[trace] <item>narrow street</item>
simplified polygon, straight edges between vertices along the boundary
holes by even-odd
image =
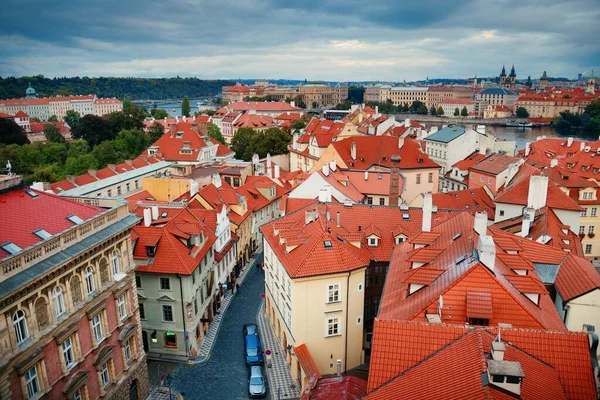
[[[185,399],[209,399],[213,400],[248,399],[247,369],[243,354],[244,350],[242,328],[244,323],[257,323],[256,316],[262,300],[260,296],[264,291],[264,283],[262,271],[256,269],[255,265],[248,265],[249,270],[239,293],[235,295],[221,323],[220,329],[209,360],[203,364],[190,365],[149,362],[150,381],[155,381],[158,369],[166,372],[171,370],[172,388],[181,393],[185,393]],[[258,257],[258,263],[263,257]]]

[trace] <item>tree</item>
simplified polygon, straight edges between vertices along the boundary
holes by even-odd
[[[418,113],[416,114],[427,115],[428,111],[426,105],[423,103],[421,103],[421,104],[418,108],[416,112]]]
[[[55,124],[51,124],[49,123],[44,126],[44,133],[46,137],[47,141],[51,142],[60,143],[64,143],[65,139]]]
[[[460,111],[458,107],[456,109],[455,107],[454,116],[458,116],[460,115]]]
[[[137,157],[141,153],[151,144],[150,139],[145,133],[140,130],[135,129],[131,130],[124,130],[120,132],[115,140],[109,142],[118,154],[120,159],[128,159]]]
[[[361,86],[349,86],[348,89],[348,100],[349,100],[351,104],[359,104],[363,102],[364,97],[365,87]]]
[[[516,114],[517,118],[527,118],[529,117],[529,113],[526,108],[522,107],[518,107],[516,111]]]
[[[80,114],[77,112],[73,110],[67,110],[66,113],[64,120],[69,126],[72,130],[76,128],[81,118]]]
[[[421,101],[415,100],[415,102],[414,100],[410,106],[409,111],[409,112],[413,114],[416,113],[423,114],[427,114],[427,109],[425,105]],[[423,107],[425,107],[425,113],[420,112],[418,111],[423,111]]]
[[[95,169],[99,166],[97,162],[93,155],[89,154],[83,154],[76,157],[68,157],[66,161],[64,171],[65,175],[80,175],[88,172],[89,169]]]
[[[95,146],[92,151],[92,155],[99,165],[115,164],[119,162],[120,160],[119,154],[115,150],[113,141],[105,141]]]
[[[161,138],[164,133],[164,128],[162,124],[156,122],[149,128],[148,132],[149,142],[152,144],[156,142],[157,140]]]
[[[461,116],[463,117],[467,117],[468,115],[468,111],[466,107],[467,106],[464,106],[461,111]]]
[[[65,143],[43,143],[39,148],[41,156],[40,165],[49,164],[54,164],[62,166],[65,163],[68,156],[68,151]]]
[[[268,154],[274,155],[283,154],[288,151],[288,145],[291,140],[291,135],[278,128],[273,127],[261,132],[257,132],[251,137],[250,146],[250,152],[246,151],[251,157],[254,153],[258,154],[261,158],[266,156]]]
[[[30,143],[30,142],[26,134],[18,124],[11,119],[0,118],[0,144],[13,144],[22,145]],[[5,166],[1,166],[2,168]]]
[[[432,105],[429,111],[430,115],[435,116],[437,115],[437,111],[435,107],[435,106]]]
[[[239,128],[235,133],[232,139],[230,149],[235,152],[235,158],[246,161],[250,161],[253,154],[250,148],[250,146],[252,139],[256,133],[255,131],[250,128]]]
[[[147,115],[147,113],[139,108],[133,103],[129,102],[128,104],[123,106],[123,111],[113,112],[105,116],[105,120],[109,123],[115,134],[115,135],[122,130],[143,129],[143,122]]]
[[[48,118],[48,122],[58,122],[58,119],[56,115],[53,115]]]
[[[344,102],[337,104],[334,108],[334,109],[339,110],[349,110],[351,107],[351,103],[347,98]]]
[[[108,122],[103,118],[93,115],[87,115],[81,118],[75,129],[72,129],[72,134],[74,138],[82,138],[88,142],[93,147],[104,141],[113,139],[116,137],[116,133]]]
[[[77,157],[77,156],[90,153],[90,148],[88,143],[84,140],[75,140],[77,141],[73,141],[68,144],[68,156],[71,157]]]
[[[220,130],[218,126],[214,124],[209,122],[207,127],[208,129],[208,134],[210,137],[223,144],[226,144],[226,141]]]
[[[295,132],[303,129],[306,127],[306,123],[303,119],[299,120],[293,121],[291,126],[292,132]]]
[[[442,116],[444,115],[444,111],[441,106],[439,106],[436,111],[436,112],[438,116]]]
[[[295,106],[298,107],[305,109],[307,108],[307,106],[303,99],[301,95],[296,95],[293,100],[289,100],[295,102]]]
[[[167,111],[163,109],[155,108],[154,107],[151,111],[151,115],[156,119],[161,119],[168,118],[170,117]]]
[[[191,112],[190,101],[188,95],[184,96],[181,107],[181,110],[182,116],[190,117]]]

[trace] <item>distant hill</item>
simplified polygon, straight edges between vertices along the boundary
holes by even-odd
[[[105,77],[91,78],[87,77],[55,78],[46,78],[42,75],[16,78],[14,77],[0,78],[0,99],[15,98],[23,97],[30,82],[40,98],[55,95],[74,95],[95,94],[99,97],[114,97],[122,99],[126,97],[134,100],[153,99],[179,99],[186,95],[192,98],[206,97],[220,95],[222,86],[235,84],[234,80],[203,80],[195,78],[122,78]]]

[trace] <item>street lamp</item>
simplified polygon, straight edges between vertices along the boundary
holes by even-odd
[[[152,343],[156,344],[158,342],[157,338],[157,334],[156,330],[154,331],[153,331],[151,335],[151,339]]]

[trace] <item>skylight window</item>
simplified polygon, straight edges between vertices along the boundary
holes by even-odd
[[[455,234],[452,238],[453,242],[454,241],[462,236],[462,233],[458,232],[460,233]]]
[[[49,239],[52,235],[48,232],[43,229],[39,229],[32,232],[32,233],[37,236],[41,239],[44,240]]]
[[[332,242],[329,240],[325,240],[324,242],[324,246],[327,250],[328,249],[332,248]]]
[[[404,220],[410,220],[410,215],[408,214],[402,214],[403,221]]]
[[[81,218],[74,214],[67,217],[67,219],[71,222],[78,225],[83,223],[84,222]]]
[[[35,198],[39,197],[38,193],[36,193],[36,192],[32,190],[26,189],[25,192],[30,196],[33,198]]]
[[[11,255],[17,253],[22,250],[20,247],[15,244],[11,242],[8,242],[0,246],[2,249]]]
[[[162,212],[160,217],[162,218],[166,218],[168,215],[168,213],[166,212]]]

